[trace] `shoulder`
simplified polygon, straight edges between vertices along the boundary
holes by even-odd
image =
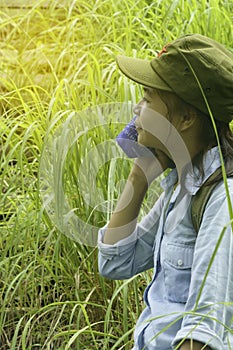
[[[208,223],[213,222],[217,222],[225,225],[230,219],[231,206],[233,205],[233,176],[227,179],[226,185],[223,180],[215,186],[212,191],[206,204],[206,207],[203,215],[203,219],[208,221]]]
[[[219,198],[223,198],[227,199],[227,197],[228,193],[230,197],[233,198],[233,177],[230,177],[226,179],[228,180],[227,181],[225,185],[224,181],[220,181],[213,189],[211,196],[211,197],[213,201],[215,197],[217,199]]]

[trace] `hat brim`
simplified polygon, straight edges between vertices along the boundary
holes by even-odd
[[[160,76],[156,72],[152,67],[150,61],[145,60],[137,58],[133,58],[121,55],[116,57],[116,62],[119,68],[124,75],[135,82],[148,87],[155,88],[167,91],[173,91]]]

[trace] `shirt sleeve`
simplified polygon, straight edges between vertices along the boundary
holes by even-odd
[[[192,270],[192,274],[188,300],[186,306],[182,326],[173,343],[174,348],[179,349],[178,344],[184,339],[192,339],[206,344],[213,350],[223,350],[227,345],[227,334],[231,334],[233,307],[233,238],[228,205],[225,189],[223,184],[216,186],[207,204],[203,217],[202,223],[196,241]],[[228,179],[230,195],[233,204],[233,179]]]
[[[138,223],[134,231],[126,238],[119,241],[113,245],[108,245],[103,243],[103,238],[107,225],[103,228],[99,230],[98,243],[98,247],[99,253],[98,257],[99,271],[102,276],[112,279],[127,279],[141,272],[153,267],[153,247],[160,220],[163,204],[163,200],[164,194],[162,194],[148,214],[144,217],[140,223]]]

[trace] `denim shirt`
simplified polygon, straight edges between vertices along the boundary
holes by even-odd
[[[177,174],[175,169],[162,181],[163,193],[150,211],[136,227],[134,232],[124,239],[110,246],[102,242],[106,226],[99,231],[99,270],[102,275],[111,279],[127,279],[141,272],[153,267],[154,271],[152,281],[147,287],[144,293],[145,308],[138,319],[134,334],[135,344],[133,350],[162,350],[179,349],[179,343],[186,338],[196,340],[208,345],[212,350],[220,350],[233,349],[233,238],[225,187],[222,181],[215,187],[207,204],[198,234],[194,230],[191,217],[191,199],[205,180],[220,166],[220,160],[218,148],[216,147],[207,152],[204,158],[204,176],[201,181],[197,171],[186,175],[184,182],[185,196],[180,185],[173,191],[174,185],[177,180]],[[228,187],[233,204],[233,178],[228,178]]]

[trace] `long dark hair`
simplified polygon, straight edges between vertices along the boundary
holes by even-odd
[[[216,121],[216,126],[220,142],[221,149],[223,156],[227,176],[233,175],[233,134],[230,125],[226,123],[218,121]]]

